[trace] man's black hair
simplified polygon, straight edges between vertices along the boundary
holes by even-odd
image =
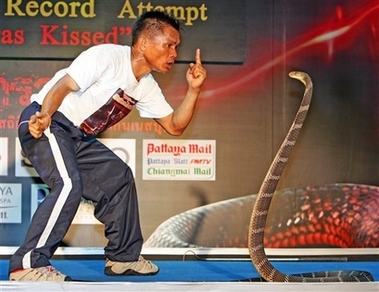
[[[179,32],[181,28],[181,24],[179,20],[173,16],[163,11],[157,10],[146,12],[138,17],[138,19],[134,22],[132,30],[132,45],[134,45],[144,30],[145,31],[149,31],[152,35],[158,31],[158,30],[162,30],[164,26],[169,25],[175,29]]]

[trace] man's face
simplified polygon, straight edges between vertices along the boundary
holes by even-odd
[[[162,33],[158,34],[153,37],[148,39],[146,49],[144,55],[146,62],[151,66],[151,70],[157,71],[163,73],[168,72],[174,63],[177,56],[177,52],[176,49],[180,42],[180,37],[179,32],[170,26],[165,26]]]

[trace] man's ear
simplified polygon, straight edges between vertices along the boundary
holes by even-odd
[[[145,51],[148,45],[148,39],[146,37],[142,36],[141,36],[138,42],[138,45],[141,51]]]

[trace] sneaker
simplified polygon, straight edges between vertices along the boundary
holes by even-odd
[[[109,276],[128,275],[154,275],[159,272],[159,268],[154,264],[151,261],[145,260],[141,255],[137,261],[131,262],[115,262],[108,259],[106,261],[104,273]]]
[[[47,281],[56,282],[71,281],[71,278],[54,269],[52,266],[47,266],[45,267],[34,268],[22,269],[16,270],[10,273],[9,280],[12,281]]]

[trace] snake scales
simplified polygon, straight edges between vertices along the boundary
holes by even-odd
[[[270,205],[277,185],[290,155],[292,149],[295,144],[300,131],[302,127],[310,106],[313,90],[313,85],[310,76],[303,72],[295,71],[288,74],[293,78],[300,80],[305,85],[305,89],[302,101],[292,124],[270,167],[258,193],[251,216],[251,219],[249,227],[248,246],[250,257],[254,266],[258,272],[266,281],[273,282],[337,282],[366,281],[372,279],[371,275],[365,272],[359,271],[351,271],[321,272],[299,275],[291,275],[285,274],[276,269],[269,261],[266,255],[264,247],[264,235],[267,217]]]

